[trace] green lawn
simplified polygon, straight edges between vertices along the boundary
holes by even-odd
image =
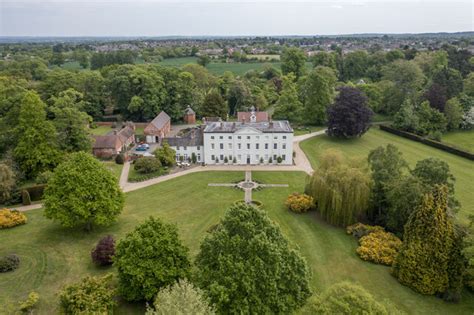
[[[454,146],[471,152],[474,152],[474,128],[473,130],[459,131],[453,131],[443,134],[441,139],[442,141],[443,142]]]
[[[25,298],[32,289],[38,291],[41,297],[38,314],[50,314],[57,311],[57,293],[64,285],[78,280],[87,274],[96,275],[115,270],[111,268],[98,268],[91,264],[90,251],[99,238],[108,234],[120,238],[148,216],[152,215],[177,224],[183,241],[193,257],[198,253],[200,243],[209,228],[220,220],[225,211],[234,201],[243,199],[243,192],[232,188],[206,186],[210,182],[235,182],[244,178],[243,172],[202,172],[184,176],[126,194],[126,205],[116,224],[106,228],[96,228],[92,233],[85,233],[79,229],[66,229],[44,218],[40,209],[28,212],[28,224],[8,230],[1,230],[0,255],[13,252],[19,254],[21,259],[20,268],[14,272],[0,274],[0,305]],[[315,293],[319,293],[333,283],[344,280],[358,282],[380,300],[388,300],[402,310],[412,314],[470,314],[474,308],[474,296],[466,294],[460,304],[448,304],[436,298],[420,295],[401,285],[389,275],[389,268],[361,261],[355,254],[356,240],[345,234],[344,230],[330,226],[318,220],[314,212],[302,215],[289,213],[282,204],[289,193],[303,190],[306,175],[301,172],[253,172],[253,178],[260,182],[290,184],[289,188],[267,188],[254,193],[254,199],[262,201],[271,218],[277,222],[293,244],[299,247],[312,271],[311,285]],[[143,305],[121,303],[117,314],[143,314]]]
[[[123,165],[115,163],[115,161],[113,160],[111,161],[101,161],[112,174],[119,179],[123,168]]]
[[[96,135],[105,135],[113,130],[114,129],[110,127],[112,126],[97,126],[97,128],[91,128],[90,130],[91,134]]]
[[[389,143],[396,145],[402,152],[404,157],[410,164],[413,167],[417,161],[430,157],[437,157],[449,163],[451,171],[456,178],[455,188],[456,190],[456,195],[462,204],[462,208],[458,214],[459,219],[466,224],[468,215],[474,215],[474,195],[472,192],[474,180],[474,162],[469,160],[417,142],[413,141],[382,131],[374,126],[364,135],[361,138],[348,140],[340,139],[334,139],[324,135],[306,140],[301,143],[301,147],[308,157],[313,167],[316,168],[318,158],[325,149],[332,148],[339,148],[345,155],[349,157],[366,159],[369,152],[379,146],[384,146]]]

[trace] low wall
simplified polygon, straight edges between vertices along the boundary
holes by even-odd
[[[425,138],[415,134],[399,130],[386,125],[380,125],[379,128],[384,131],[406,138],[415,141],[420,142],[429,146],[437,148],[452,154],[454,154],[470,160],[474,160],[474,153],[469,152],[437,141]]]

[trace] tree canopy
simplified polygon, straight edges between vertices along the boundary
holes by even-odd
[[[199,271],[197,278],[199,286],[204,289],[219,312],[238,313],[289,313],[303,305],[311,293],[309,285],[309,271],[306,263],[297,250],[292,248],[277,226],[270,220],[264,211],[249,205],[241,204],[236,204],[229,209],[219,224],[202,242],[200,251],[196,259],[196,265]]]
[[[45,191],[44,196],[44,215],[48,218],[58,221],[64,226],[69,227],[84,226],[87,230],[91,229],[93,225],[108,225],[115,221],[116,217],[120,214],[124,205],[124,196],[118,184],[117,179],[105,166],[91,155],[83,152],[71,153],[55,170],[52,176],[48,181],[48,186]]]
[[[151,300],[163,288],[173,284],[179,279],[188,277],[190,272],[191,265],[188,256],[188,250],[182,243],[178,236],[177,226],[165,223],[156,218],[150,217],[117,243],[114,259],[114,265],[118,270],[119,284],[118,289],[120,293],[126,300],[130,301]]]
[[[370,123],[373,112],[367,105],[367,98],[363,95],[361,91],[356,88],[350,87],[343,87],[339,89],[339,93],[334,103],[327,109],[328,121],[327,135],[332,136],[345,138],[360,137],[370,128]]]

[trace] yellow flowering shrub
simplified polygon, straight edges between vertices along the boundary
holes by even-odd
[[[348,226],[346,229],[347,234],[352,235],[359,239],[362,237],[367,235],[373,232],[380,231],[384,231],[384,228],[380,226],[374,226],[368,225],[361,223],[355,223],[355,224]]]
[[[382,230],[378,230],[364,236],[359,239],[359,246],[356,251],[360,258],[366,261],[370,261],[376,263],[390,266],[393,262],[397,255],[400,248],[402,244],[401,240],[393,234]]]
[[[0,229],[9,228],[19,225],[24,224],[28,221],[27,220],[26,216],[22,213],[16,210],[13,210],[5,208],[4,209],[0,209]]]
[[[314,202],[312,197],[305,194],[294,193],[290,195],[289,195],[285,203],[286,207],[290,210],[297,213],[304,213],[311,209],[311,206],[312,208]]]

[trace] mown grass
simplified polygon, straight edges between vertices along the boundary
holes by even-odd
[[[234,188],[206,186],[209,182],[222,183],[236,182],[244,178],[243,172],[202,172],[184,176],[136,191],[127,193],[125,207],[117,222],[106,228],[96,228],[91,234],[79,229],[66,229],[44,218],[41,209],[27,212],[29,223],[9,230],[0,230],[0,255],[14,252],[20,255],[21,264],[18,270],[0,275],[0,305],[25,298],[31,290],[36,290],[41,296],[38,314],[51,314],[57,312],[57,293],[64,285],[77,281],[86,275],[97,275],[116,271],[112,268],[97,268],[91,263],[90,251],[100,237],[110,234],[119,239],[150,215],[159,217],[178,226],[181,238],[193,257],[199,252],[199,245],[210,227],[217,223],[227,209],[234,201],[243,199],[243,192]],[[306,175],[301,172],[253,172],[253,179],[265,183],[289,183],[289,188],[267,188],[254,193],[254,199],[262,201],[270,217],[276,221],[294,246],[298,246],[306,259],[312,271],[311,287],[316,294],[327,288],[332,284],[344,280],[360,283],[379,300],[387,300],[409,314],[470,314],[474,308],[474,295],[465,293],[461,304],[448,304],[434,297],[423,296],[399,284],[389,273],[389,268],[362,261],[355,254],[356,240],[345,234],[345,230],[330,226],[318,219],[314,212],[298,215],[286,210],[283,203],[288,194],[297,191],[303,191]],[[121,303],[115,314],[143,314],[144,305]]]
[[[109,161],[101,161],[110,172],[118,179],[120,179],[120,176],[123,168],[123,164],[118,164],[113,160]]]
[[[474,128],[473,130],[457,131],[453,131],[443,134],[441,139],[443,143],[446,143],[454,146],[474,153]]]
[[[111,127],[112,126],[97,126],[96,128],[92,128],[90,129],[90,133],[93,135],[106,135],[113,130]]]
[[[347,140],[343,139],[335,139],[324,135],[316,137],[303,141],[300,145],[302,149],[306,154],[311,163],[313,168],[317,168],[319,156],[328,148],[336,148],[340,150],[348,157],[366,159],[370,151],[379,146],[384,146],[390,143],[396,145],[401,151],[411,167],[414,167],[417,161],[431,157],[436,157],[447,162],[451,171],[456,179],[455,185],[456,195],[461,203],[462,207],[457,217],[465,224],[469,215],[474,215],[474,195],[472,192],[474,180],[474,162],[469,160],[417,142],[413,141],[382,131],[374,126],[364,135],[360,138]]]

